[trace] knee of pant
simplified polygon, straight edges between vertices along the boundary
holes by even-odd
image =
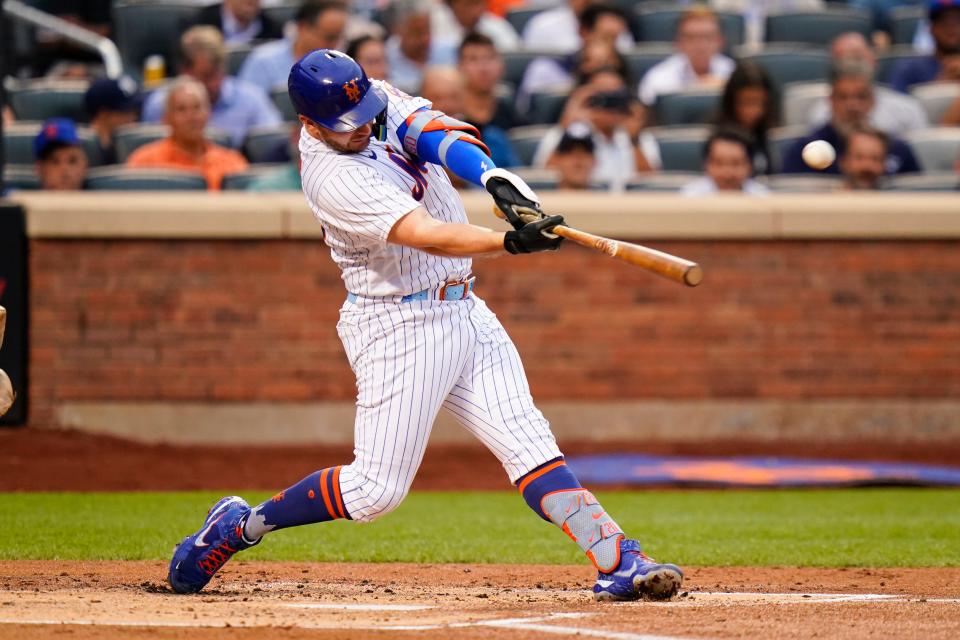
[[[356,476],[359,483],[356,501],[352,500],[349,507],[352,518],[357,521],[369,522],[385,515],[398,507],[409,492],[410,483],[391,475],[380,477],[369,475]]]

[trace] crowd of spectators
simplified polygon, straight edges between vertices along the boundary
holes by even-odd
[[[87,170],[94,165],[195,172],[211,190],[242,187],[258,191],[299,189],[298,128],[284,92],[287,73],[296,59],[316,48],[337,48],[354,57],[371,77],[384,79],[405,92],[422,95],[438,109],[478,127],[497,164],[542,176],[545,185],[568,189],[615,190],[642,188],[658,175],[680,175],[665,146],[679,130],[696,132],[698,167],[684,166],[688,180],[670,186],[692,197],[727,191],[765,195],[779,174],[818,174],[824,189],[879,189],[888,187],[892,176],[930,172],[909,137],[932,127],[960,127],[960,0],[850,0],[844,3],[815,0],[724,0],[661,2],[656,6],[676,9],[671,48],[636,29],[637,11],[649,3],[606,0],[303,0],[281,20],[269,9],[290,0],[196,0],[196,8],[184,14],[175,37],[179,39],[176,58],[163,61],[171,76],[152,86],[140,60],[128,61],[125,76],[108,79],[98,61],[50,31],[34,30],[30,56],[21,56],[6,84],[11,94],[34,79],[87,82],[82,123],[57,115],[37,124],[32,159],[40,189],[83,189]],[[819,46],[808,41],[802,48],[829,54],[829,73],[805,87],[812,97],[798,110],[790,101],[794,87],[752,53],[764,51],[767,17],[783,12],[821,12],[840,5],[870,11],[874,29],[840,32]],[[109,0],[74,2],[35,0],[31,4],[106,37],[116,38]],[[908,55],[881,68],[882,57],[891,50],[892,10],[911,5],[925,8]],[[812,169],[802,159],[805,144],[824,139],[837,150],[838,160],[824,169]],[[684,94],[703,97],[706,105],[686,120],[674,121],[669,99]],[[916,91],[934,83],[957,90],[933,115]],[[3,105],[4,128],[9,133],[21,122],[39,120],[12,103]],[[728,42],[728,16],[741,19],[743,45]],[[659,57],[638,65],[636,52],[649,50],[650,42],[659,42]],[[249,175],[227,187],[228,176]],[[251,142],[267,135],[268,148]],[[523,22],[515,19],[518,13],[533,9]]]

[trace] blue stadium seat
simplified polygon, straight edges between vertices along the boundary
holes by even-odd
[[[702,170],[703,160],[703,147],[710,133],[711,129],[705,126],[683,126],[679,127],[654,127],[647,130],[656,138],[659,145],[663,171],[669,171],[696,172]]]
[[[298,122],[298,115],[289,97],[288,91],[286,86],[279,86],[270,91],[270,98],[281,114],[285,122]]]
[[[960,177],[956,172],[939,172],[896,176],[892,176],[888,179],[887,188],[894,191],[955,191],[960,190]]]
[[[150,55],[158,54],[164,57],[167,75],[175,75],[176,57],[183,25],[199,12],[198,4],[192,0],[116,0],[112,9],[114,32],[125,67],[132,73],[138,76],[142,74],[143,60]]]
[[[206,181],[203,176],[197,173],[164,169],[131,169],[118,165],[96,168],[87,173],[86,189],[96,191],[177,191],[181,190],[202,191],[207,189]]]
[[[674,42],[678,20],[686,9],[674,2],[666,3],[641,3],[634,8],[633,34],[637,42]],[[721,28],[728,50],[743,44],[745,40],[745,22],[742,14],[729,12],[717,12]]]
[[[867,12],[847,7],[833,7],[816,11],[772,14],[766,17],[765,42],[788,42],[827,45],[839,34],[852,31],[859,32],[869,39],[872,31],[872,16]]]
[[[228,75],[237,75],[245,60],[252,50],[252,46],[248,44],[235,44],[227,46],[227,56],[226,63]]]
[[[555,92],[532,93],[530,97],[530,104],[527,115],[528,121],[532,124],[551,124],[556,123],[559,119],[569,95],[569,91],[559,91]]]
[[[675,51],[671,45],[661,44],[645,44],[635,48],[624,54],[624,56],[633,84],[639,83],[648,70],[671,55]]]
[[[535,59],[539,57],[551,57],[559,60],[564,56],[554,53],[530,50],[523,50],[521,51],[511,51],[502,53],[505,67],[503,81],[515,87],[519,86],[528,65]]]
[[[8,164],[4,169],[3,174],[4,182],[7,188],[13,190],[36,190],[40,189],[40,182],[33,165],[16,165]]]
[[[291,125],[285,123],[280,125],[261,126],[252,128],[248,133],[243,145],[243,153],[251,163],[275,162],[275,151],[280,147],[289,144],[291,132]]]
[[[114,137],[118,163],[124,163],[135,150],[141,146],[164,138],[169,135],[169,129],[166,125],[154,124],[131,124],[118,129]],[[208,128],[205,132],[207,138],[217,144],[222,146],[231,147],[232,137],[223,131]]]
[[[552,127],[551,125],[544,125],[531,125],[511,128],[508,132],[508,138],[521,166],[531,166],[537,149],[544,136]]]
[[[929,57],[919,53],[909,45],[900,45],[893,47],[881,54],[877,55],[877,68],[876,77],[879,82],[884,83],[888,82],[893,69],[902,62],[912,60],[917,60]]]
[[[270,163],[256,166],[244,171],[228,174],[224,178],[220,189],[226,191],[241,191],[245,190],[251,182],[263,176],[274,172],[285,167],[286,163]]]
[[[770,131],[768,135],[771,157],[775,171],[779,171],[783,164],[784,155],[790,150],[797,141],[807,136],[811,130],[809,126],[805,125],[795,125],[776,128]]]
[[[954,165],[960,155],[960,127],[931,127],[931,128],[907,132],[903,137],[910,146],[917,158],[922,169],[926,172],[946,172],[954,170]]]
[[[15,82],[8,88],[9,103],[16,117],[21,120],[40,121],[55,117],[69,118],[77,122],[89,122],[89,117],[84,104],[84,96],[89,86],[88,81],[75,81],[40,79],[31,81]]]
[[[763,67],[781,91],[785,85],[791,82],[826,81],[829,75],[831,60],[829,53],[824,49],[799,45],[767,45],[757,51],[742,49],[737,57],[742,60],[751,60]]]
[[[522,8],[509,10],[505,15],[505,19],[513,26],[517,33],[522,35],[524,29],[526,25],[533,16],[545,9],[541,8]]]
[[[33,146],[34,139],[40,130],[41,122],[24,122],[15,123],[4,128],[3,139],[6,161],[11,164],[32,165],[35,161]],[[78,136],[87,155],[89,166],[96,166],[102,163],[100,152],[99,143],[92,131],[84,127],[78,127]]]
[[[659,95],[654,106],[655,121],[659,125],[671,125],[702,124],[707,123],[717,114],[720,104],[721,93],[719,89],[707,89],[693,88],[676,92]]]
[[[687,184],[704,176],[699,172],[677,171],[663,171],[638,176],[630,180],[625,188],[629,191],[666,192],[676,192],[680,190]]]
[[[892,44],[897,45],[912,45],[919,25],[927,20],[927,9],[923,6],[901,6],[892,8],[887,16],[890,23],[890,32]]]

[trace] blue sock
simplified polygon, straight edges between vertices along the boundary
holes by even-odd
[[[244,536],[251,541],[258,539],[267,532],[291,527],[343,518],[351,518],[344,505],[339,482],[340,466],[314,472],[296,484],[274,496],[269,500],[253,508],[244,527]]]
[[[566,465],[563,458],[557,458],[541,465],[521,477],[517,482],[518,489],[530,508],[542,518],[549,522],[553,522],[544,511],[542,505],[542,501],[545,496],[555,491],[582,488],[578,480]]]

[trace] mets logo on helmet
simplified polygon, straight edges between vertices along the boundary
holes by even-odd
[[[360,101],[361,96],[359,87],[356,79],[352,79],[342,85],[346,96],[351,101],[356,103]]]

